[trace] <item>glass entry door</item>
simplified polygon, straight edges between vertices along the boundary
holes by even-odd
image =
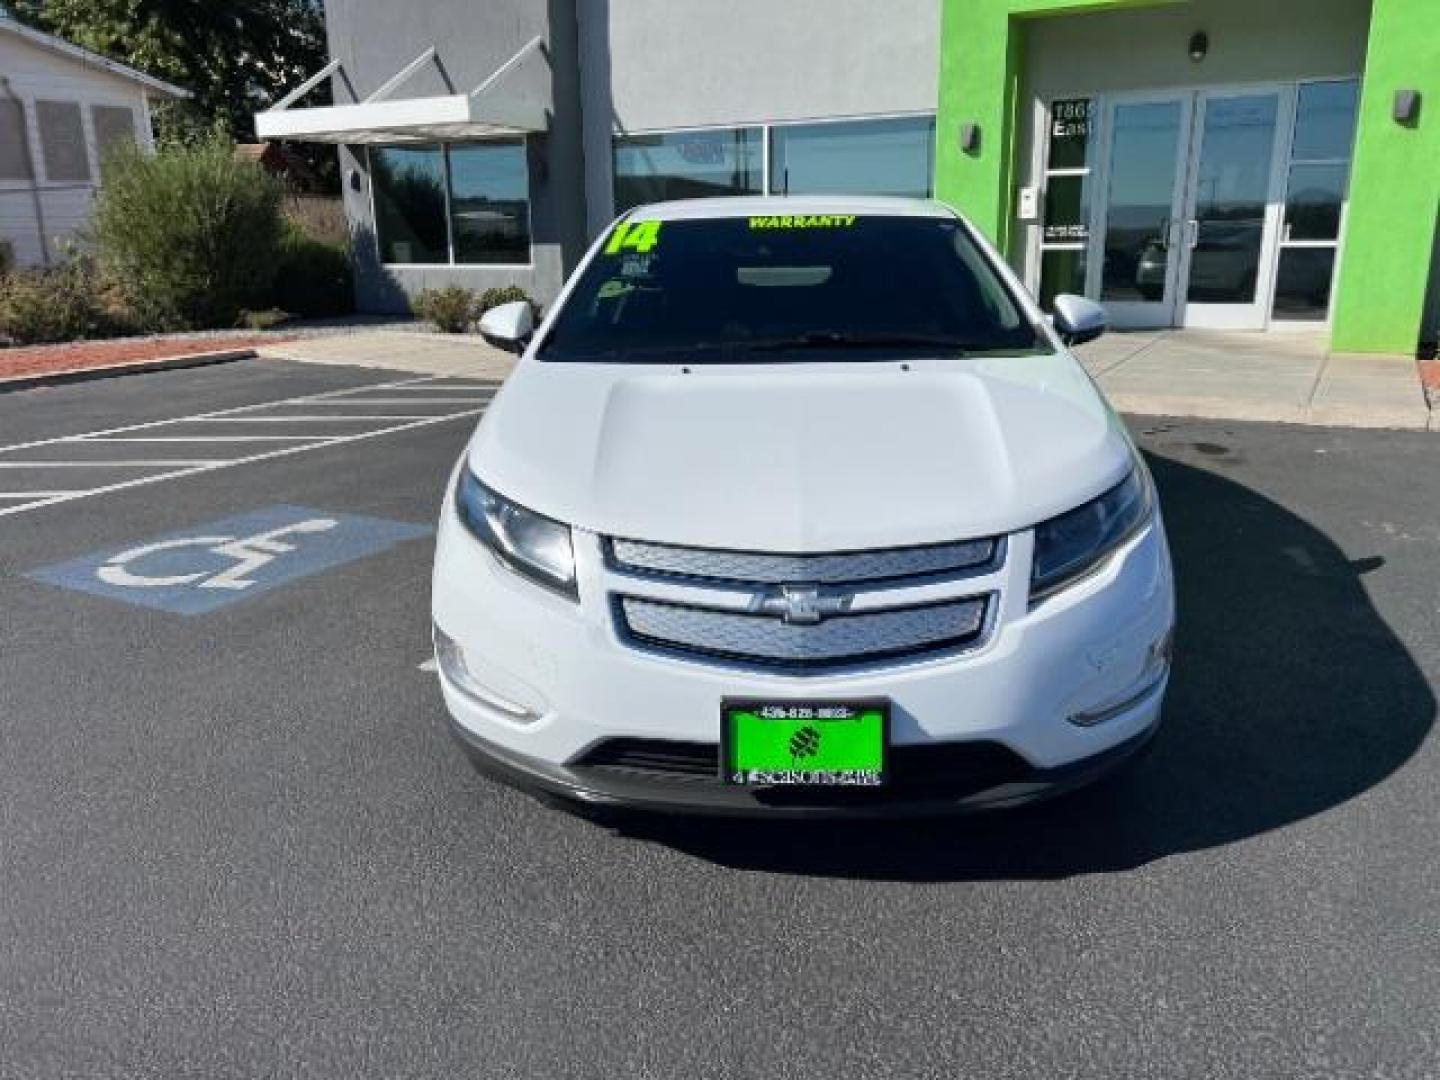
[[[1089,237],[1087,294],[1103,302],[1117,328],[1147,328],[1172,326],[1261,329],[1266,326],[1285,193],[1277,134],[1284,130],[1292,109],[1293,88],[1179,90],[1164,94],[1110,96],[1103,100],[1104,130],[1093,222]]]
[[[1094,246],[1089,259],[1098,272],[1098,297],[1110,313],[1113,326],[1129,328],[1160,327],[1174,325],[1183,267],[1178,248],[1192,109],[1188,95],[1153,98],[1126,97],[1109,99],[1098,225],[1092,232]]]
[[[1269,316],[1263,298],[1269,295],[1268,269],[1272,268],[1283,193],[1277,186],[1276,138],[1283,106],[1280,89],[1249,93],[1203,91],[1196,94],[1192,143],[1185,197],[1183,242],[1177,258],[1184,284],[1180,326],[1262,330]]]

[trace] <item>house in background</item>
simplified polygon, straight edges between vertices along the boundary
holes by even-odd
[[[100,163],[107,148],[119,139],[132,139],[148,149],[153,143],[149,105],[152,100],[187,97],[185,91],[0,14],[0,241],[18,266],[46,266],[58,260],[63,242],[86,223],[100,182]]]

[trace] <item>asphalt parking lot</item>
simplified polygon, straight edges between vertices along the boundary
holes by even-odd
[[[483,382],[257,361],[0,396],[0,1077],[153,1077],[1208,1076],[1434,1076],[1440,1069],[1440,858],[1440,762],[1431,739],[1440,673],[1440,444],[1433,435],[1134,419],[1162,492],[1178,574],[1181,619],[1167,725],[1143,763],[1105,787],[1020,814],[894,825],[785,827],[657,822],[616,831],[559,813],[476,775],[447,736],[427,654],[430,532],[448,470],[493,388]]]

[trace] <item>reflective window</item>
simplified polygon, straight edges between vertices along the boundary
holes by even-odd
[[[771,128],[770,192],[799,195],[818,194],[888,195],[927,198],[932,194],[935,124],[934,117],[920,117],[828,122],[802,125],[779,125]]]
[[[1338,238],[1341,210],[1345,198],[1348,170],[1348,163],[1301,164],[1291,166],[1286,201],[1286,240],[1333,240]]]
[[[390,147],[373,149],[370,156],[377,232],[382,263],[449,263],[449,254],[446,221],[446,201],[443,154],[438,146],[412,148]]]
[[[525,263],[529,261],[528,171],[524,143],[454,145],[449,149],[450,205],[455,263]]]
[[[1322,321],[1327,318],[1338,244],[1346,200],[1359,94],[1357,79],[1302,83],[1298,88],[1287,181],[1284,222],[1272,310],[1275,319]]]
[[[1158,301],[1164,298],[1169,264],[1170,229],[1183,108],[1179,102],[1118,104],[1113,110],[1107,221],[1102,270],[1101,299],[1119,301]]]
[[[1322,321],[1327,317],[1336,250],[1332,246],[1284,248],[1280,255],[1273,309],[1276,318],[1309,321]]]
[[[1292,158],[1298,160],[1332,160],[1349,158],[1355,130],[1359,88],[1358,82],[1352,81],[1306,83],[1299,86]]]
[[[21,102],[10,98],[0,98],[0,180],[13,180],[30,181],[32,176],[26,139],[28,134],[25,111]]]
[[[370,155],[376,231],[382,262],[389,264],[528,263],[530,243],[527,154],[523,141],[487,143],[372,148]]]
[[[617,136],[614,145],[614,193],[616,213],[647,203],[697,197],[760,194],[763,186],[763,129],[751,128]]]
[[[1053,101],[1050,108],[1043,201],[1039,295],[1041,306],[1049,311],[1055,296],[1064,293],[1085,294],[1087,261],[1086,250],[1090,237],[1093,156],[1098,132],[1095,120],[1095,102],[1087,97]]]

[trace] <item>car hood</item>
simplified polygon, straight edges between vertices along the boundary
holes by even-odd
[[[1133,453],[1123,428],[1076,361],[1064,355],[827,364],[819,363],[693,367],[521,361],[482,421],[468,453],[475,474],[502,494],[540,513],[606,535],[696,546],[792,552],[834,551],[940,542],[1022,529],[1090,499],[1126,475]]]

